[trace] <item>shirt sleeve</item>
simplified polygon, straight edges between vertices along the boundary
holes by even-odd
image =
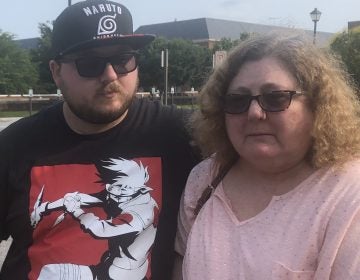
[[[214,162],[213,158],[208,158],[200,163],[192,169],[188,178],[185,189],[182,195],[179,212],[178,218],[178,222],[177,231],[175,242],[175,251],[181,255],[184,256],[186,249],[186,245],[188,236],[190,232],[196,217],[194,214],[194,210],[196,206],[198,199],[200,198],[203,191],[211,182]]]
[[[6,229],[6,219],[8,208],[8,201],[9,203],[7,187],[8,188],[9,165],[9,161],[10,159],[9,155],[10,147],[8,141],[5,141],[4,133],[3,131],[0,135],[0,192],[0,241],[5,240],[10,236]]]
[[[341,242],[333,265],[330,280],[337,280],[346,279],[350,280],[354,279],[360,279],[360,211],[358,211],[353,218],[346,231]]]
[[[325,233],[322,240],[317,263],[316,279],[321,279],[340,280],[345,279],[349,280],[356,279],[360,279],[360,182],[360,161],[354,161],[348,163],[339,169],[335,169],[335,172],[332,176],[332,181],[327,180],[328,184],[323,187],[335,188],[339,191],[333,192],[335,196],[322,202],[329,204],[329,219],[326,225]]]

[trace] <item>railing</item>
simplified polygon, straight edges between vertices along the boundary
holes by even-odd
[[[22,95],[0,95],[0,112],[18,111],[27,113],[31,115],[35,112],[62,100],[62,94],[24,94]],[[197,96],[193,95],[187,96],[187,95],[176,93],[168,96],[168,105],[172,105],[187,106],[194,107],[196,104],[196,100]],[[163,98],[154,96],[146,92],[139,92],[136,94],[138,98],[143,98],[158,99],[163,101]]]
[[[27,94],[22,95],[0,95],[0,112],[13,111],[28,112],[31,116],[35,110],[37,111],[44,107],[48,106],[63,99],[61,94],[33,94],[35,95]]]

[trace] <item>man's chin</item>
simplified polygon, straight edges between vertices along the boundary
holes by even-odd
[[[106,114],[102,115],[100,114],[89,116],[84,116],[82,119],[87,122],[92,124],[99,125],[105,125],[114,122],[122,117],[125,112],[118,112],[115,114],[116,113],[109,115],[111,114]]]
[[[105,125],[116,121],[123,117],[126,113],[132,101],[133,100],[129,100],[128,102],[120,104],[109,104],[108,106],[104,104],[97,104],[97,108],[88,108],[90,107],[84,108],[72,108],[73,113],[79,118],[86,122],[93,124],[100,125]]]

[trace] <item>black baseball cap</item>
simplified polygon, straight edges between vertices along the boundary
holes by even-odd
[[[145,46],[151,42],[156,36],[148,34],[133,34],[133,26],[132,17],[128,9],[124,6],[116,2],[104,0],[86,0],[67,7],[57,18],[53,24],[52,41],[51,39],[53,56],[57,58],[70,53],[96,47],[112,45],[127,45],[136,50]]]

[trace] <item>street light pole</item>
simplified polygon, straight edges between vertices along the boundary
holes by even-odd
[[[68,0],[68,6],[71,6],[72,5],[71,0]]]
[[[316,42],[316,35],[317,23],[320,19],[321,13],[316,7],[310,14],[310,16],[312,20],[314,23],[314,28],[313,43],[315,46]]]
[[[168,49],[166,49],[161,51],[161,67],[164,68],[164,89],[165,101],[165,105],[167,105],[167,101],[168,87]]]

